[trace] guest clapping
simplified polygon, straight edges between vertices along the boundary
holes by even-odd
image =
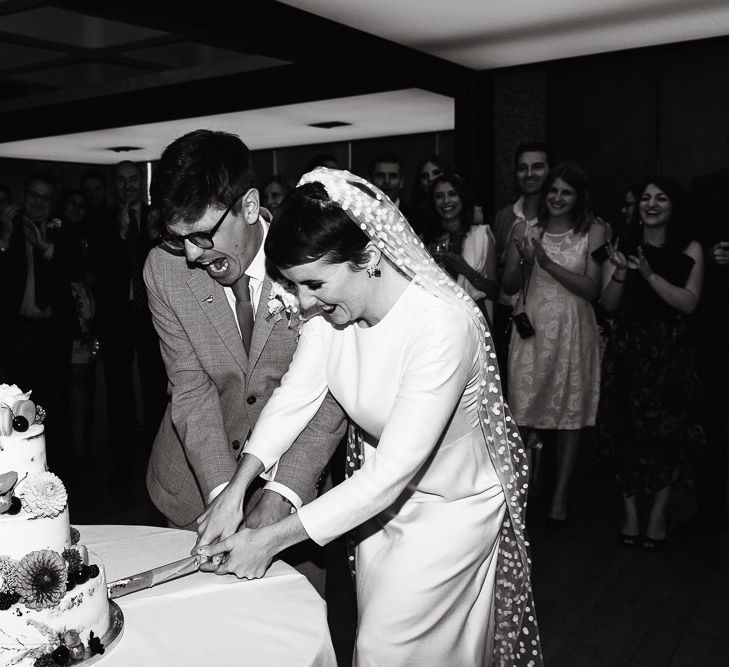
[[[418,163],[415,170],[411,195],[407,209],[411,226],[426,244],[430,244],[440,232],[440,226],[434,213],[432,203],[431,188],[435,179],[445,173],[454,173],[451,166],[443,157],[436,155],[432,155]]]
[[[431,246],[435,259],[449,272],[476,303],[488,321],[492,322],[493,312],[493,300],[498,290],[496,281],[497,267],[497,258],[494,239],[488,226],[473,224],[473,208],[470,204],[462,180],[457,175],[445,174],[435,178],[431,188],[432,205],[435,219],[439,221],[439,232]]]
[[[524,221],[515,225],[507,254],[503,284],[508,293],[520,292],[514,318],[518,326],[512,331],[508,367],[509,402],[520,428],[556,431],[557,472],[554,490],[548,513],[548,526],[555,528],[562,526],[568,517],[568,488],[578,449],[581,430],[595,423],[600,387],[600,362],[597,325],[591,302],[599,296],[601,285],[600,266],[590,254],[605,243],[605,227],[593,221],[585,173],[574,163],[564,163],[551,170],[543,186],[537,225],[528,227]]]
[[[627,546],[642,545],[648,549],[662,546],[666,538],[667,509],[672,487],[704,442],[704,435],[699,423],[699,385],[694,357],[687,331],[686,316],[693,312],[700,298],[704,267],[702,250],[684,226],[684,198],[679,186],[664,176],[649,179],[642,191],[638,206],[640,227],[632,243],[625,241],[617,248],[610,245],[610,259],[605,264],[605,282],[601,302],[615,317],[613,334],[605,355],[603,388],[600,406],[599,434],[610,458],[622,495],[624,512],[620,539]],[[648,496],[651,504],[643,536],[637,501],[640,494]]]

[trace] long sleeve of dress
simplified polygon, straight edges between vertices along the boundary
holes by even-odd
[[[418,472],[440,441],[474,371],[478,340],[474,325],[461,316],[443,319],[442,315],[426,322],[424,328],[417,329],[417,322],[412,323],[414,330],[392,345],[404,345],[404,361],[399,386],[392,409],[388,414],[375,452],[367,457],[362,468],[345,481],[301,509],[299,517],[307,532],[314,541],[322,545],[373,517],[393,504]],[[364,378],[352,378],[352,382],[367,382]]]
[[[271,472],[266,478],[274,478],[276,463],[290,447],[316,414],[326,397],[327,387],[325,369],[326,353],[323,338],[323,323],[316,318],[303,326],[302,334],[288,370],[266,404],[243,451],[258,457],[263,463],[265,472]]]

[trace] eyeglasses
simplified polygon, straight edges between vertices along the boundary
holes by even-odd
[[[184,249],[185,241],[189,241],[194,245],[203,249],[211,249],[215,246],[213,238],[220,227],[237,202],[243,195],[237,195],[225,210],[215,225],[209,231],[195,232],[185,235],[174,234],[167,231],[163,232],[160,238],[160,242],[172,249],[177,250]]]

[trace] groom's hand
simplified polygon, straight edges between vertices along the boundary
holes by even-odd
[[[242,500],[229,485],[216,497],[205,511],[197,518],[197,529],[198,537],[195,547],[212,543],[226,538],[235,533],[245,518],[242,506]]]
[[[283,496],[276,492],[268,489],[263,489],[262,491],[255,494],[248,505],[245,522],[245,527],[255,529],[275,523],[283,519],[291,513],[291,505]]]

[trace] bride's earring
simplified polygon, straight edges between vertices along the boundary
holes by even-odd
[[[381,277],[381,269],[376,265],[369,265],[366,270],[369,278],[377,277]]]

